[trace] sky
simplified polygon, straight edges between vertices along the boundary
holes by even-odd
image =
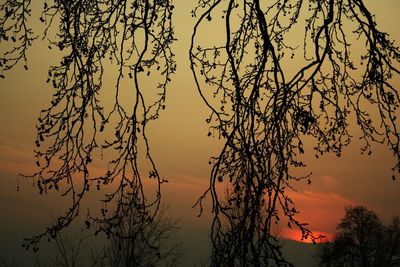
[[[197,215],[199,210],[191,208],[207,186],[210,170],[208,163],[209,157],[217,154],[220,146],[217,140],[207,137],[208,129],[205,120],[209,112],[197,92],[189,68],[188,53],[191,31],[195,21],[189,13],[195,1],[175,0],[175,32],[178,40],[175,45],[175,51],[178,70],[169,88],[165,110],[159,120],[150,125],[149,136],[153,153],[161,174],[169,180],[163,191],[163,201],[170,206],[171,215],[180,219],[181,230],[180,235],[184,239],[188,254],[205,257],[207,253],[209,222],[211,217],[209,208],[199,219]],[[35,124],[40,110],[48,105],[51,99],[51,89],[46,82],[48,66],[57,62],[57,58],[48,54],[47,46],[39,41],[34,44],[29,53],[29,71],[24,71],[21,64],[8,73],[6,79],[0,79],[0,258],[19,258],[22,252],[20,246],[22,238],[42,230],[52,217],[68,205],[68,201],[54,194],[40,196],[30,180],[19,179],[20,191],[16,191],[17,173],[28,173],[34,169],[34,158]],[[384,222],[388,222],[395,215],[400,215],[400,181],[391,181],[391,168],[395,162],[389,150],[383,146],[375,146],[371,156],[360,155],[359,144],[356,139],[344,152],[340,158],[330,154],[318,159],[312,155],[306,155],[307,169],[313,173],[311,186],[304,183],[298,183],[295,187],[298,191],[289,193],[294,200],[300,213],[297,218],[308,223],[311,230],[331,238],[336,230],[337,224],[344,214],[344,206],[364,205],[376,211]],[[388,32],[396,43],[400,46],[400,33],[397,27],[400,23],[400,2],[396,0],[369,0],[365,2],[375,16],[382,30]],[[299,232],[283,227],[280,232],[283,238],[299,240]]]

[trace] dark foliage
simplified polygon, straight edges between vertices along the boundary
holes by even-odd
[[[365,267],[372,266],[396,266],[400,265],[400,222],[399,217],[394,217],[392,223],[387,226],[383,225],[377,216],[376,213],[362,206],[347,207],[345,216],[337,227],[339,231],[334,238],[333,242],[320,244],[317,253],[317,262],[318,266],[324,266],[328,267],[332,266],[361,266]]]

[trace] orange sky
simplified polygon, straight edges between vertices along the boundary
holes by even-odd
[[[207,137],[208,130],[205,119],[208,114],[207,110],[196,90],[190,73],[188,57],[189,39],[194,21],[189,14],[194,1],[176,0],[175,29],[178,40],[175,51],[178,70],[169,88],[166,110],[162,113],[160,119],[152,124],[148,129],[153,154],[162,176],[168,178],[170,182],[165,187],[165,199],[171,206],[173,216],[182,217],[181,223],[184,232],[191,232],[187,229],[202,229],[203,239],[207,236],[209,213],[199,220],[196,216],[198,211],[190,208],[201,193],[206,188],[209,171],[208,158],[218,152],[219,145],[217,140]],[[37,42],[32,48],[29,54],[29,72],[23,71],[22,64],[7,74],[6,79],[0,79],[0,208],[0,236],[4,236],[1,231],[29,233],[27,229],[37,231],[43,228],[44,217],[31,220],[37,225],[23,226],[23,221],[37,214],[44,216],[57,207],[51,204],[45,205],[46,201],[31,188],[31,181],[21,181],[22,192],[15,192],[16,173],[32,170],[34,165],[33,151],[35,136],[35,123],[40,110],[49,104],[51,88],[46,84],[47,70],[51,63],[57,62],[56,58],[51,56],[41,43]],[[359,154],[359,145],[356,140],[347,149],[340,159],[331,154],[317,160],[312,154],[304,157],[308,166],[306,170],[313,172],[312,184],[308,185],[301,183],[297,185],[298,191],[290,193],[300,211],[299,219],[310,223],[310,229],[329,235],[333,233],[338,222],[344,216],[344,206],[349,205],[363,204],[375,210],[386,221],[399,212],[398,205],[400,201],[400,181],[392,182],[390,169],[394,163],[394,159],[386,147],[374,146],[374,152],[370,157]],[[381,28],[390,33],[400,46],[400,32],[397,27],[400,23],[400,0],[367,0],[367,4],[376,16]],[[287,238],[299,239],[298,233],[284,227],[280,233]],[[3,238],[0,242],[0,251],[6,246]],[[35,214],[32,210],[41,210]]]

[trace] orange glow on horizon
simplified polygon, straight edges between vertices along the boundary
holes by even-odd
[[[304,238],[303,239],[301,230],[295,229],[290,229],[286,228],[282,230],[281,235],[282,238],[304,243],[313,243],[311,237]],[[320,231],[312,231],[312,234],[316,237],[320,236],[320,238],[315,240],[316,243],[321,243],[328,242],[332,241],[334,237],[333,233],[324,232]]]

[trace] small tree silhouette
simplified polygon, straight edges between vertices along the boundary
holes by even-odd
[[[167,213],[167,208],[162,208],[152,222],[148,224],[144,222],[140,221],[140,217],[135,209],[132,209],[130,213],[126,215],[123,223],[119,225],[117,231],[112,234],[110,246],[105,249],[105,255],[106,265],[114,267],[135,266],[177,266],[182,259],[183,251],[182,245],[177,239],[176,234],[178,227],[176,226],[177,222],[172,220]]]
[[[177,266],[182,259],[183,253],[182,245],[177,236],[177,221],[172,219],[168,214],[168,207],[162,207],[151,223],[147,223],[140,221],[141,217],[136,214],[138,210],[132,209],[130,213],[124,216],[124,220],[112,234],[110,238],[105,240],[104,244],[100,246],[93,242],[94,236],[86,232],[84,228],[80,228],[79,232],[71,233],[59,232],[53,242],[49,243],[48,251],[50,251],[50,255],[43,254],[36,258],[34,266],[38,267],[43,266],[59,267],[94,266],[99,267],[103,266],[114,267],[167,266]],[[0,265],[5,267],[10,266],[5,262],[0,260]]]
[[[334,238],[333,242],[320,244],[317,251],[317,262],[319,266],[394,266],[400,263],[400,238],[399,217],[394,217],[392,223],[388,226],[383,225],[374,211],[372,211],[363,206],[358,206],[354,207],[345,207],[346,214],[337,227],[339,231]]]

